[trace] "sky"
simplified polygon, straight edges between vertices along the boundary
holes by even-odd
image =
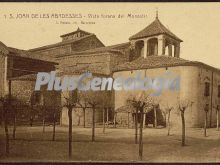
[[[61,41],[60,35],[75,31],[78,27],[84,30],[95,34],[106,46],[127,42],[129,41],[129,37],[138,32],[154,21],[157,10],[161,22],[175,34],[182,39],[180,57],[186,59],[196,61],[200,61],[220,69],[220,3],[136,3],[130,3],[125,3],[18,3],[0,3],[0,41],[9,46],[21,49],[29,49],[50,44],[56,43]],[[51,14],[70,14],[81,15],[83,18],[51,18]],[[130,18],[126,16],[129,14],[142,16],[146,17],[136,18]],[[100,15],[115,15],[117,18],[104,18]],[[25,16],[21,18],[17,18],[17,14]],[[118,18],[119,14],[125,16],[122,18]],[[91,24],[82,24],[81,21],[86,22]],[[89,18],[88,14],[93,15],[93,18]],[[8,18],[12,13],[13,19]],[[97,14],[100,18],[94,18]],[[50,18],[46,18],[48,13]]]

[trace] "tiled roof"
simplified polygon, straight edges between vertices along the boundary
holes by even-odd
[[[76,31],[65,34],[60,36],[61,37],[63,37],[74,34],[78,32],[82,32],[88,35],[92,33],[90,33],[88,32],[80,29],[79,27]]]
[[[87,72],[88,72],[99,75],[108,75],[110,74],[110,70],[106,67],[104,66],[88,65],[81,66],[74,65],[72,66],[66,66],[61,68],[60,70],[60,74],[63,75],[79,74],[81,74]]]
[[[37,60],[48,62],[54,62],[48,59],[42,59],[42,57],[35,56],[30,52],[29,51],[15,48],[6,46],[4,43],[0,42],[0,52],[2,52],[6,55],[11,56],[20,57],[32,59]]]
[[[181,42],[183,41],[179,38],[169,30],[160,22],[158,18],[156,18],[152,23],[142,30],[129,38],[130,40],[142,38],[161,34],[166,34],[171,37]]]
[[[195,61],[191,61],[180,58],[167,56],[163,55],[164,56],[150,56],[146,58],[140,57],[137,59],[133,61],[124,63],[125,64],[120,64],[113,68],[113,72],[121,71],[136,70],[143,69],[160,68],[165,67],[184,66],[200,66],[214,70],[220,72],[220,69],[212,67],[201,62]]]
[[[96,49],[91,49],[83,51],[75,52],[68,55],[66,54],[62,56],[57,56],[57,58],[67,57],[70,56],[68,57],[79,55],[84,55],[100,53],[107,52],[124,52],[124,50],[130,47],[130,42],[125,42],[127,43],[118,44],[109,46],[94,48]]]
[[[87,50],[80,53],[92,53],[97,52],[110,51],[123,50],[129,47],[130,46],[130,42],[125,42],[127,43],[123,43],[109,46],[96,48],[94,49]],[[77,53],[79,53],[78,51]]]
[[[56,64],[55,63],[52,59],[47,58],[43,58],[40,56],[33,55],[32,52],[30,52],[26,50],[17,49],[17,48],[8,47],[9,53],[10,56],[14,56],[19,57],[28,58],[30,59],[43,61],[52,63]]]
[[[0,53],[4,54],[8,54],[9,53],[8,48],[4,43],[0,41]]]
[[[91,35],[87,35],[76,39],[68,40],[60,42],[53,44],[48,45],[36,48],[30,49],[28,50],[32,52],[44,49],[53,48],[51,47],[61,46],[67,44],[76,42],[86,39],[90,37],[95,36],[95,34],[89,34]]]

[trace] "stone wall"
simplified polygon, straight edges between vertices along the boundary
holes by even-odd
[[[86,70],[97,71],[98,73],[109,74],[110,74],[110,58],[111,54],[107,52],[102,53],[92,54],[74,55],[70,57],[65,57],[60,60],[59,71],[67,72],[77,70],[82,70],[82,71],[86,69]]]
[[[95,37],[97,36],[93,36],[88,38],[84,40],[82,41],[84,42],[75,42],[72,44],[71,45],[71,52],[75,52],[82,51],[90,49],[99,48],[97,47],[101,47],[105,46]]]
[[[203,119],[205,115],[204,108],[205,104],[209,104],[208,121],[208,126],[216,126],[216,111],[215,107],[218,105],[216,104],[220,105],[220,99],[218,96],[218,85],[220,85],[220,74],[214,71],[214,72],[210,70],[203,68],[199,68],[199,73],[198,73],[200,88],[199,92],[199,96],[198,100],[199,104],[198,110],[199,110],[198,116],[199,115],[201,119],[199,123],[201,126],[203,122],[204,123],[202,120],[202,117]],[[208,96],[204,96],[205,82],[209,82],[210,84],[210,95]],[[212,86],[213,83],[213,88]]]
[[[110,65],[110,70],[112,71],[113,68],[117,65],[122,64],[129,61],[129,56],[130,56],[129,52],[130,54],[129,50],[125,50],[124,53],[115,53],[111,56]]]
[[[13,80],[11,84],[12,96],[12,97],[16,99],[15,101],[20,103],[19,104],[15,103],[12,103],[16,106],[18,115],[18,120],[30,121],[29,120],[31,111],[33,112],[34,120],[35,121],[41,121],[42,119],[42,104],[43,106],[47,112],[45,112],[47,118],[49,119],[53,117],[53,113],[54,107],[57,111],[57,117],[58,119],[60,115],[59,113],[61,101],[60,103],[60,93],[58,92],[50,91],[46,91],[46,86],[44,86],[42,90],[40,92],[40,98],[41,102],[37,104],[35,100],[34,102],[34,93],[35,81]],[[31,108],[31,100],[33,103],[32,110]]]
[[[88,103],[88,99],[91,103],[96,102],[95,113],[95,123],[99,124],[103,122],[103,113],[104,107],[108,108],[108,117],[109,121],[113,121],[113,100],[111,100],[112,94],[112,93],[108,91],[109,92],[103,91],[105,92],[95,91],[96,92],[88,91],[84,92],[78,91],[76,96],[78,101],[75,108],[72,109],[72,113],[73,125],[78,125],[82,126],[84,123],[84,117],[83,108],[81,108],[86,106],[85,113],[85,125],[87,126],[91,126],[92,122],[92,105]],[[68,125],[69,123],[68,110],[66,105],[70,100],[73,104],[72,96],[73,93],[68,91],[64,91],[61,95],[62,114],[60,120],[61,125]],[[107,109],[105,112],[105,121],[107,121],[106,119],[107,113]]]
[[[84,123],[84,119],[83,112],[82,108],[75,108],[77,109],[73,109],[72,113],[73,121],[73,125],[77,125],[82,126]],[[91,126],[92,124],[92,110],[91,108],[87,108],[85,111],[85,125],[87,126]],[[69,125],[68,110],[67,108],[63,108],[62,111],[61,121],[61,125]],[[95,111],[95,123],[102,123],[103,115],[102,117],[103,113],[102,115],[103,112],[103,109],[97,108]]]
[[[165,73],[166,71],[170,71],[175,74],[180,76],[180,91],[165,91],[159,96],[157,96],[159,100],[173,106],[177,105],[177,101],[178,99],[182,100],[187,99],[193,102],[193,105],[187,109],[185,113],[186,121],[186,127],[203,127],[204,123],[204,116],[205,114],[204,109],[204,105],[207,101],[211,106],[211,97],[204,97],[204,83],[205,83],[204,79],[206,76],[211,77],[211,70],[207,70],[203,68],[195,66],[176,66],[178,67],[158,68],[154,69],[142,70],[147,76],[152,77],[158,76]],[[130,92],[128,91],[115,91],[115,109],[116,109],[126,104],[126,100],[130,94],[134,95],[140,93],[137,91]],[[176,108],[171,113],[171,122],[173,127],[177,127],[181,126],[181,122],[180,115]],[[217,85],[220,84],[219,78],[220,74],[218,73],[214,73],[214,78],[213,95],[212,100],[219,99],[217,96]],[[138,71],[123,71],[119,72],[115,72],[113,76],[115,77],[122,76],[128,77],[133,75]],[[127,123],[127,113],[118,114],[118,121],[123,120]],[[214,125],[216,122],[216,114],[213,108],[212,115],[212,124]],[[211,111],[209,111],[208,119],[210,122]],[[131,116],[129,120],[132,120]]]
[[[4,89],[5,91],[4,87],[5,75],[5,55],[4,57],[1,53],[0,56],[0,96],[1,98],[4,94]]]

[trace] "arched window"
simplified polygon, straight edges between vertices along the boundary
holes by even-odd
[[[153,38],[149,40],[148,41],[148,55],[150,56],[154,55],[158,55],[158,39],[157,38]]]
[[[138,57],[142,56],[143,58],[144,54],[144,41],[140,40],[141,41],[137,41],[135,44],[135,48],[137,58]]]
[[[165,55],[168,55],[168,46],[166,46],[165,49]]]

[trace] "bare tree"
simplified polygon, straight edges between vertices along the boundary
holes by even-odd
[[[10,154],[9,153],[9,137],[8,124],[9,120],[8,122],[8,111],[10,104],[10,100],[9,96],[5,96],[3,97],[0,98],[1,105],[2,103],[3,115],[4,123],[5,135],[5,139],[6,143],[5,147],[6,155]]]
[[[56,106],[52,106],[53,112],[53,128],[52,141],[55,141],[56,127],[56,119],[57,115],[60,111],[60,107],[58,106],[54,107]]]
[[[9,123],[9,114],[13,119],[13,123],[12,138],[14,139],[16,138],[17,118],[17,109],[21,104],[20,100],[17,99],[17,97],[12,97],[12,95],[10,94],[8,95],[3,96],[5,97],[0,97],[0,102],[2,105],[3,117],[5,129],[6,139],[6,154],[9,154],[9,131],[8,127]],[[10,111],[12,113],[9,113],[9,109]]]
[[[215,100],[215,105],[217,105],[212,107],[216,109],[216,128],[218,132],[219,130],[219,116],[220,106],[218,100]]]
[[[65,96],[65,94],[63,94],[63,98],[65,99],[65,104],[64,102],[63,107],[66,107],[68,110],[69,126],[69,132],[68,130],[69,136],[69,142],[68,140],[69,146],[68,144],[69,148],[69,157],[73,156],[72,155],[72,112],[75,107],[76,107],[77,97],[77,92],[76,90],[72,93],[68,92],[68,96]]]
[[[42,99],[43,101],[41,103],[42,117],[43,133],[45,133],[45,123],[46,109],[45,99],[44,95]]]
[[[21,107],[22,103],[18,100],[16,98],[12,98],[11,100],[12,102],[12,106],[10,107],[13,107],[13,112],[12,110],[13,114],[13,132],[12,136],[15,141],[16,136],[17,122],[17,108],[20,107]]]
[[[30,108],[29,116],[30,118],[29,117],[30,123],[31,128],[33,126],[33,122],[34,116],[33,118],[34,104],[34,93],[32,93],[29,101],[28,100],[28,104]]]
[[[128,97],[127,103],[131,105],[135,108],[137,109],[140,114],[140,128],[139,133],[140,131],[139,136],[139,159],[142,160],[143,156],[143,119],[144,109],[146,108],[150,108],[148,109],[152,108],[153,102],[152,98],[149,95],[149,94],[143,92],[139,94],[140,95],[130,97],[129,99]],[[135,139],[136,141],[136,138]]]
[[[107,101],[104,96],[106,94],[103,92],[89,92],[88,91],[89,95],[87,95],[87,99],[88,103],[92,108],[92,141],[95,141],[95,111],[98,107],[102,107],[103,109],[103,102],[105,105],[106,100]]]
[[[116,124],[117,112],[114,112],[114,128],[116,128]]]
[[[207,134],[207,119],[209,108],[209,104],[206,104],[204,108],[205,114],[204,127],[204,135],[206,138]]]
[[[104,106],[103,111],[103,133],[105,133],[105,114],[106,108]]]
[[[81,109],[75,109],[75,114],[78,118],[77,125],[79,126],[81,121],[81,117],[84,116],[84,113],[82,113]]]
[[[109,109],[112,105],[111,104],[111,93],[109,92],[104,94],[103,95],[102,100],[102,104],[101,104],[103,111],[103,133],[105,133],[106,123],[105,118],[107,118],[107,126],[108,128],[108,123],[109,115],[108,117],[109,113]]]
[[[185,146],[185,115],[184,117],[185,112],[188,107],[192,106],[193,102],[186,99],[184,100],[178,100],[178,104],[177,107],[178,105],[178,110],[180,111],[182,123],[182,146]]]
[[[156,129],[158,124],[157,123],[157,110],[159,107],[160,100],[157,99],[159,98],[153,98],[152,101],[154,113],[154,126]]]
[[[20,106],[21,108],[23,104],[24,105],[19,99],[18,95],[13,94],[13,97],[11,94],[9,104],[12,114],[11,113],[13,120],[13,128],[12,137],[14,141],[16,137],[17,121],[17,110]]]
[[[169,128],[168,129],[167,135],[169,136],[170,134],[171,122],[170,121],[171,111],[175,108],[167,103],[169,102],[164,103],[166,104],[161,103],[163,104],[160,104],[160,107],[163,113],[164,113],[165,119],[165,123],[166,121],[166,114],[168,116],[167,121],[167,125],[165,125]]]
[[[104,106],[102,106],[103,104],[103,100],[104,102],[106,97],[104,96],[105,94],[105,92],[99,91],[100,92],[96,91],[83,91],[79,94],[81,99],[82,98],[84,99],[82,100],[88,103],[86,104],[88,104],[91,109],[92,107],[92,141],[95,141],[95,112],[97,108],[100,108]]]
[[[3,105],[1,101],[0,103],[0,111],[1,115],[0,113],[1,117],[0,116],[1,120],[1,124],[0,122],[2,129],[4,126],[4,118]]]
[[[77,104],[82,108],[83,112],[83,126],[85,129],[86,125],[86,121],[85,123],[86,119],[85,121],[86,115],[86,110],[88,107],[88,102],[86,100],[85,101],[83,97],[79,97],[82,95],[78,95],[78,100]]]
[[[219,132],[219,115],[220,105],[217,105],[216,109],[217,121],[216,125],[217,123],[217,129]]]
[[[139,143],[138,142],[138,109],[136,106],[135,117],[135,144]]]
[[[55,135],[56,121],[56,110],[54,106],[53,108],[53,128],[52,141],[55,141]]]

